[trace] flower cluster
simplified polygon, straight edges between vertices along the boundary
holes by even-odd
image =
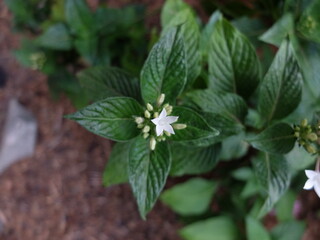
[[[307,119],[303,119],[305,120],[302,120],[300,125],[295,127],[294,129],[295,131],[294,135],[298,138],[298,141],[299,145],[304,147],[306,151],[312,154],[316,154],[318,151],[317,146],[317,142],[319,138],[318,134],[320,129],[320,125],[318,123],[316,127],[311,127],[313,126],[309,125]]]
[[[188,126],[185,124],[178,124],[180,123],[173,124],[178,120],[179,116],[168,116],[172,113],[173,107],[167,103],[163,105],[165,98],[165,94],[161,94],[157,100],[156,106],[153,106],[149,103],[146,104],[146,108],[144,112],[144,116],[135,117],[135,121],[138,128],[142,130],[143,137],[146,139],[150,138],[150,149],[154,150],[157,142],[164,141],[166,140],[166,137],[170,137],[172,133],[175,134],[174,129],[178,130],[186,128]]]

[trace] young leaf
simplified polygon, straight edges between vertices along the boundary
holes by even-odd
[[[217,217],[211,218],[191,224],[187,226],[180,230],[180,234],[184,240],[189,240],[238,240],[238,235],[237,228],[234,222],[228,217],[224,216]]]
[[[262,117],[268,122],[274,119],[280,119],[285,117],[291,113],[298,105],[301,99],[301,86],[302,78],[299,67],[294,55],[292,47],[289,41],[285,40],[281,45],[271,66],[266,74],[260,87],[258,103],[258,109]]]
[[[260,40],[274,45],[279,47],[284,39],[289,35],[294,33],[294,21],[293,16],[291,13],[287,13],[281,17],[276,23],[261,36],[259,38]]]
[[[109,187],[109,186],[117,184],[124,183],[128,181],[128,175],[127,171],[128,165],[129,153],[130,143],[122,143],[118,142],[113,146],[111,154],[109,157],[106,167],[103,174],[103,183],[105,187]]]
[[[319,14],[320,8],[320,3],[318,0],[314,0],[305,10],[300,18],[300,20],[298,24],[298,29],[304,36],[310,40],[320,43],[320,30],[319,26],[320,18]]]
[[[91,65],[95,65],[97,61],[98,57],[98,51],[97,47],[98,43],[98,38],[95,36],[86,36],[88,37],[83,37],[75,39],[74,44],[76,49],[81,56]]]
[[[267,194],[267,198],[263,206],[260,210],[259,216],[261,217],[267,213],[285,192],[289,186],[290,180],[290,175],[288,165],[285,158],[281,155],[271,155],[267,153],[263,153],[253,160],[253,164],[256,176],[260,184],[265,190]]]
[[[162,92],[166,95],[166,102],[175,103],[176,97],[180,94],[184,87],[186,81],[187,75],[186,60],[184,42],[179,28],[173,28],[166,34],[160,40],[152,49],[145,63],[141,72],[141,81],[140,85],[143,99],[147,103],[154,104]]]
[[[187,125],[187,127],[183,129],[175,131],[175,134],[170,137],[171,140],[200,147],[203,146],[203,147],[208,146],[215,142],[215,138],[219,135],[219,131],[209,126],[207,122],[197,113],[189,108],[181,107],[174,107],[172,114],[174,116],[179,116],[178,123],[182,123]]]
[[[243,34],[238,31],[229,23],[226,20],[222,19],[215,24],[215,28],[213,32],[209,46],[208,60],[209,74],[209,88],[216,89],[214,90],[236,93],[244,97],[249,97],[254,92],[260,81],[260,68],[259,61],[254,48],[247,38]]]
[[[173,27],[177,27],[181,25],[181,33],[183,37],[185,46],[186,59],[187,69],[188,69],[187,74],[187,80],[185,88],[188,89],[199,75],[201,71],[201,59],[199,51],[200,37],[200,28],[194,13],[191,8],[187,8],[182,11],[178,12],[163,30],[163,34]]]
[[[198,90],[188,93],[187,96],[195,103],[196,103],[199,108],[205,112],[220,114],[231,119],[235,122],[241,123],[244,119],[247,113],[247,106],[244,100],[239,96],[235,94],[230,93],[226,93],[216,92],[210,89],[204,90]]]
[[[104,98],[116,96],[124,96],[131,97],[138,100],[140,99],[140,91],[138,79],[132,76],[126,72],[118,68],[114,67],[97,66],[95,67],[89,68],[81,72],[78,76],[80,82],[83,87],[86,91],[90,99],[95,100],[100,100]]]
[[[258,240],[256,239],[263,240],[271,240],[271,238],[268,232],[261,223],[257,220],[251,217],[247,217],[246,220],[246,225],[247,239],[250,240]]]
[[[72,46],[72,40],[68,30],[64,24],[60,23],[53,25],[49,28],[41,35],[36,39],[36,42],[39,46],[55,50],[70,50]]]
[[[174,176],[181,176],[185,174],[200,174],[205,173],[211,171],[218,162],[221,149],[221,144],[217,144],[213,145],[203,148],[190,148],[190,146],[185,146],[178,144],[172,144],[172,165],[170,174]]]
[[[185,182],[177,185],[163,192],[161,196],[161,200],[178,214],[186,216],[189,215],[198,215],[203,213],[208,209],[213,195],[216,190],[217,186],[215,182],[199,178],[193,178]]]
[[[271,236],[276,240],[300,240],[302,239],[305,232],[306,226],[305,222],[292,220],[294,221],[290,221],[282,223],[281,223],[274,227],[271,231]]]
[[[163,28],[169,24],[169,23],[177,14],[178,13],[186,9],[190,9],[190,6],[187,4],[182,0],[166,0],[162,10],[161,13],[161,24]]]
[[[291,150],[293,149],[296,139],[293,133],[295,133],[294,132],[290,125],[289,125],[285,123],[279,123],[269,127],[256,136],[252,139],[249,139],[250,144],[255,148],[264,151],[271,153],[278,154],[283,154],[287,153]]]
[[[140,136],[134,140],[130,148],[129,155],[129,167],[128,169],[129,181],[135,197],[139,208],[140,215],[145,219],[147,213],[152,209],[164,186],[171,167],[171,156],[169,147],[167,142],[158,142],[154,151],[150,151],[149,142]]]
[[[127,97],[112,97],[100,101],[88,106],[77,112],[73,114],[65,116],[68,118],[74,120],[88,130],[98,135],[117,141],[127,141],[135,137],[140,133],[134,120],[135,116],[143,116],[143,110],[139,103],[135,100],[131,98]]]
[[[93,33],[94,27],[94,20],[93,15],[87,5],[85,1],[86,0],[66,0],[65,3],[65,15],[66,21],[71,30],[73,34],[83,37],[87,37]]]

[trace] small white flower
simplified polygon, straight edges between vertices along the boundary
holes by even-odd
[[[152,121],[156,126],[156,132],[157,136],[159,136],[165,131],[171,134],[174,134],[174,131],[171,125],[170,125],[178,120],[178,116],[167,116],[167,113],[165,109],[163,109],[159,116],[159,117],[152,119]]]
[[[305,170],[305,174],[307,175],[308,179],[305,184],[303,188],[306,190],[310,190],[310,189],[314,188],[315,191],[320,198],[320,172],[316,171],[309,170]]]

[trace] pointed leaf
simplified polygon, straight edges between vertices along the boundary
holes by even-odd
[[[292,47],[289,41],[285,40],[282,44],[271,66],[266,74],[260,87],[258,103],[258,108],[261,115],[268,122],[274,119],[280,119],[285,117],[291,113],[298,105],[301,99],[301,86],[302,78],[299,67],[294,55]]]
[[[294,135],[294,132],[291,126],[285,123],[279,123],[269,127],[253,138],[248,140],[254,148],[271,153],[278,154],[283,154],[287,153],[293,149],[296,139]]]
[[[167,142],[161,142],[157,143],[156,149],[151,152],[148,141],[139,136],[138,138],[134,140],[130,148],[129,157],[129,166],[128,171],[129,177],[129,181],[138,205],[140,214],[144,219],[147,213],[151,210],[160,194],[164,186],[171,167],[171,156],[169,147]]]
[[[90,68],[89,68],[81,72],[78,76],[80,82],[83,87],[86,91],[90,99],[94,100],[98,100],[109,97],[118,96],[124,96],[131,97],[138,100],[140,99],[140,91],[138,79],[137,79],[126,72],[118,68],[114,67],[105,67],[99,66]]]
[[[129,153],[130,143],[122,143],[118,142],[113,146],[112,151],[110,155],[105,169],[103,175],[103,183],[105,187],[109,187],[109,186],[127,182],[128,180],[128,175],[127,171],[128,165]]]
[[[200,174],[205,173],[211,171],[218,162],[221,149],[221,144],[212,145],[208,147],[202,148],[197,148],[188,146],[184,146],[179,144],[173,144],[172,149],[172,165],[170,174],[174,176],[181,176],[185,174]]]
[[[189,108],[181,107],[174,107],[172,114],[174,116],[179,116],[178,123],[186,124],[188,126],[184,129],[176,130],[174,135],[170,137],[171,140],[180,142],[185,144],[189,144],[197,146],[208,146],[215,142],[215,138],[219,135],[219,131],[209,126],[207,122],[197,113]]]
[[[279,155],[271,155],[267,153],[263,153],[253,160],[253,164],[256,176],[260,184],[265,190],[267,194],[267,198],[263,206],[260,210],[259,216],[261,217],[271,210],[273,206],[280,198],[285,192],[289,186],[290,182],[290,175],[288,165],[286,160],[283,156]]]
[[[212,198],[215,191],[216,191],[217,185],[215,182],[199,178],[193,178],[185,182],[177,185],[163,192],[160,199],[174,211],[179,214],[184,216],[193,215],[198,215],[204,213],[209,207]]]
[[[250,240],[258,240],[256,239],[263,240],[271,240],[271,238],[268,232],[261,223],[257,220],[251,217],[247,217],[246,219],[246,223],[247,239]]]
[[[186,60],[184,44],[179,28],[173,28],[166,34],[160,40],[152,49],[147,60],[146,61],[141,72],[141,90],[143,99],[147,103],[155,103],[162,92],[166,95],[166,102],[174,103],[177,97],[183,89],[186,81],[187,75]]]
[[[247,38],[224,19],[220,19],[215,25],[215,28],[211,38],[208,53],[209,58],[208,62],[209,66],[209,88],[221,91],[236,93],[244,97],[249,97],[254,92],[260,81],[260,68],[259,61],[254,48]]]
[[[66,116],[68,118],[74,120],[84,127],[89,131],[101,136],[117,141],[126,141],[131,139],[137,136],[140,133],[134,120],[135,116],[143,116],[143,110],[139,103],[135,100],[131,98],[125,97],[112,97],[100,101],[88,106],[77,112],[73,114]]]

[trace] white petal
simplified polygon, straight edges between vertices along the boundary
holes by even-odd
[[[314,189],[320,199],[320,186],[317,184],[315,184]]]
[[[165,120],[167,124],[171,124],[177,121],[179,117],[177,116],[169,116],[165,118]]]
[[[166,111],[164,107],[158,118],[161,119],[166,117],[167,116],[167,112]]]
[[[156,132],[157,136],[160,136],[162,133],[164,129],[163,126],[157,125],[156,128]]]
[[[312,189],[314,185],[314,182],[310,179],[308,179],[305,184],[303,188],[303,189],[308,190]]]
[[[164,130],[172,134],[174,134],[174,131],[171,125],[167,124],[169,125],[164,125],[163,128]]]
[[[155,118],[151,120],[155,125],[158,125],[159,123],[159,119],[160,121],[159,117],[157,118]]]
[[[320,174],[318,172],[311,170],[305,170],[305,173],[308,178],[311,179],[317,175],[318,174]]]

